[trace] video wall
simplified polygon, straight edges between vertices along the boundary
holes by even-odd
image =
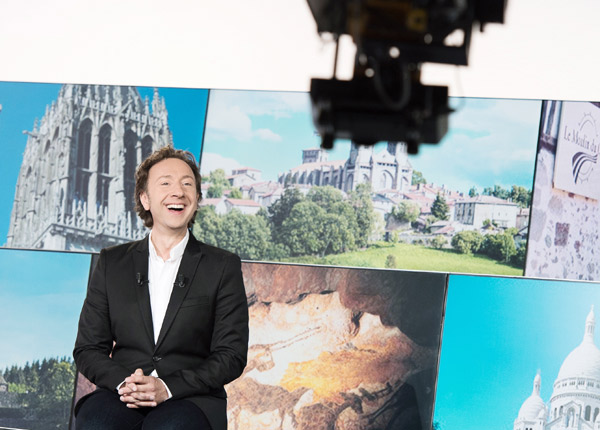
[[[600,411],[600,352],[594,344],[594,305],[599,302],[598,205],[599,104],[582,102],[463,98],[453,100],[449,132],[439,145],[422,145],[418,155],[408,155],[404,142],[382,142],[370,148],[339,140],[331,151],[322,150],[312,122],[309,94],[300,93],[17,83],[0,83],[0,141],[5,149],[0,168],[6,186],[0,191],[1,340],[0,371],[0,426],[19,428],[70,428],[72,400],[93,388],[75,369],[71,356],[79,314],[94,256],[101,248],[144,238],[148,232],[133,209],[134,168],[152,151],[166,144],[193,152],[200,164],[203,196],[192,233],[202,241],[241,255],[250,316],[250,351],[244,375],[229,385],[228,421],[231,429],[351,429],[556,428],[560,425],[593,425]]]

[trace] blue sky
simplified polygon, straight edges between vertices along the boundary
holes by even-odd
[[[85,295],[91,260],[91,256],[83,254],[0,249],[0,343],[2,350],[0,357],[0,372],[12,364],[21,365],[39,359],[54,357],[71,356],[76,335],[78,318]]]
[[[443,430],[459,429],[464,430],[502,430],[511,429],[523,402],[532,393],[534,377],[539,369],[542,379],[541,396],[547,403],[550,399],[553,384],[564,359],[583,339],[586,317],[594,304],[597,322],[600,309],[600,289],[597,284],[560,281],[451,275],[450,280],[442,342],[441,359],[437,390],[434,420],[440,422]]]
[[[506,187],[516,184],[532,188],[541,103],[538,101],[484,99],[454,99],[450,101],[457,111],[450,116],[450,131],[439,145],[422,145],[419,154],[410,158],[413,168],[422,172],[428,181],[466,192],[474,185],[479,189],[497,184]],[[247,166],[262,170],[264,179],[276,180],[277,174],[300,164],[302,160],[302,149],[320,146],[320,140],[312,123],[310,101],[308,93],[211,90],[201,168],[204,174],[220,167],[229,170],[233,167]],[[329,161],[348,158],[349,141],[337,141],[329,156]],[[383,150],[386,143],[380,143],[375,151]]]
[[[2,108],[0,115],[0,143],[3,149],[3,155],[0,159],[0,174],[5,186],[0,187],[0,246],[5,243],[14,196],[15,187],[27,139],[22,130],[32,130],[35,118],[42,119],[47,105],[57,99],[61,84],[47,84],[0,82],[0,104]],[[169,117],[169,125],[172,132],[175,147],[189,150],[199,159],[204,126],[208,90],[198,89],[159,88],[159,94],[164,97]],[[152,100],[153,89],[148,87],[137,87],[142,97],[148,96]]]

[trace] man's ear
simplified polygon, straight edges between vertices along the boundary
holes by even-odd
[[[146,211],[149,211],[150,209],[149,199],[146,193],[147,192],[142,191],[140,194],[140,200],[142,204],[142,205]]]

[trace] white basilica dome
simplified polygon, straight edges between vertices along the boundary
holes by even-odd
[[[532,394],[526,399],[519,410],[518,419],[523,419],[527,421],[533,421],[541,415],[545,415],[546,407],[544,402],[540,395],[541,378],[538,372],[534,380],[534,385]]]
[[[593,340],[595,321],[593,307],[586,319],[586,329],[583,340],[580,345],[575,348],[566,358],[563,363],[558,374],[557,381],[569,378],[585,378],[594,379],[600,382],[600,350],[594,343],[594,338]]]

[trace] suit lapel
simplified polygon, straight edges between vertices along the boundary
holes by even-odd
[[[183,301],[191,287],[201,256],[201,251],[200,244],[190,232],[189,239],[181,261],[176,279],[162,325],[156,345],[156,349],[161,344],[169,330]],[[179,285],[177,280],[183,278],[183,286]]]
[[[140,286],[136,278],[136,293],[139,309],[142,316],[143,323],[150,340],[154,345],[154,338],[150,300],[149,294],[148,269],[148,261],[149,257],[148,244],[149,236],[138,242],[132,253],[134,272],[135,275],[140,274],[142,282]]]

